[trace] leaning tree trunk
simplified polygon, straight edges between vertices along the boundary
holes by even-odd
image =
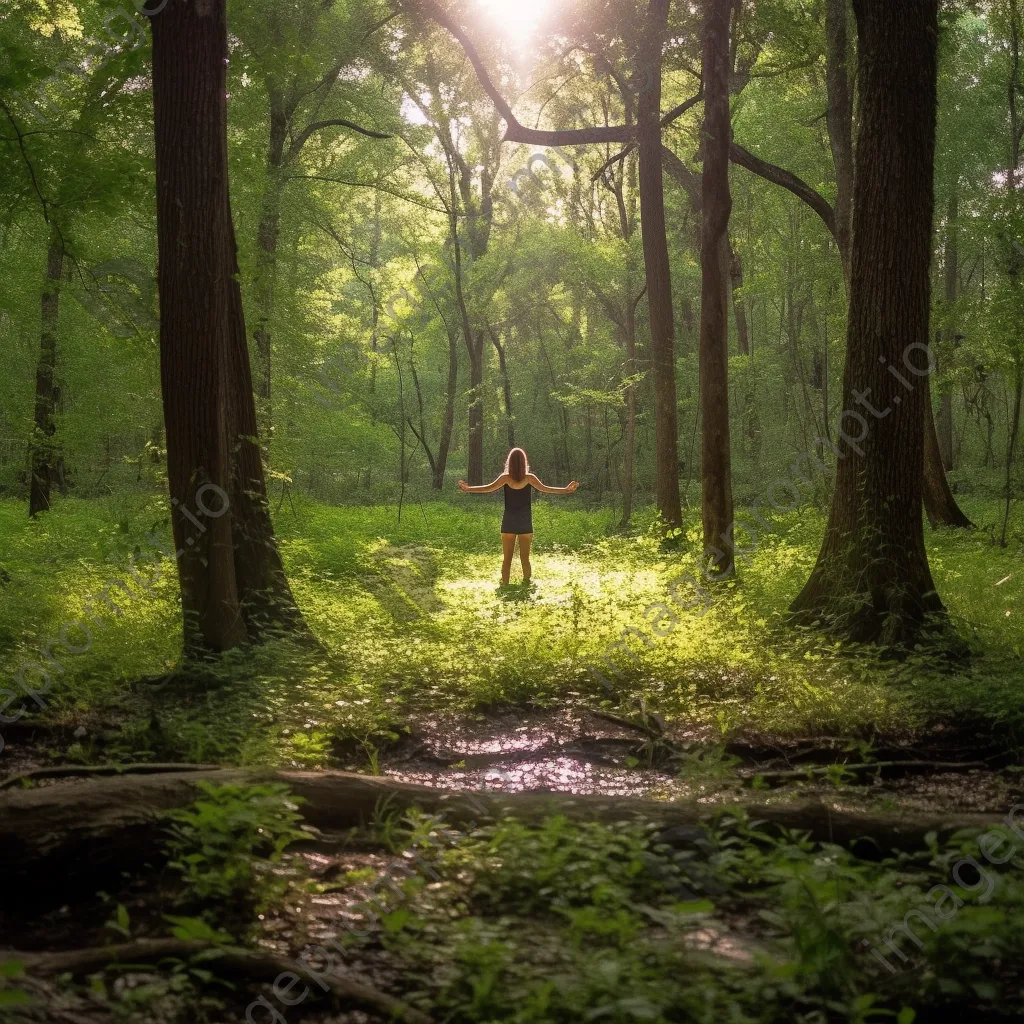
[[[729,23],[732,0],[710,0],[706,15],[703,59],[705,96],[702,241],[701,250],[702,276],[700,356],[700,386],[702,429],[702,512],[705,556],[715,554],[714,576],[728,577],[734,570],[733,527],[728,378],[728,296],[731,292],[727,231],[732,205],[728,176],[731,129],[729,98]]]
[[[927,617],[943,611],[928,565],[921,512],[927,364],[929,357],[930,274],[937,91],[937,0],[854,0],[859,30],[859,136],[856,158],[851,288],[842,424],[845,451],[840,450],[832,506],[825,538],[810,580],[791,608],[798,620],[825,623],[851,639],[901,647],[916,640]]]
[[[669,0],[650,0],[642,64],[648,76],[648,86],[640,95],[638,107],[638,149],[642,239],[646,273],[654,385],[657,507],[666,526],[678,527],[682,521],[679,485],[677,404],[676,395],[673,310],[664,200],[660,118],[662,62],[662,47],[667,25]]]
[[[167,440],[168,475],[174,515],[172,521],[183,608],[186,653],[222,652],[249,641],[305,628],[286,581],[267,509],[229,199],[226,118],[227,29],[224,0],[171,4],[153,19],[153,73],[159,266],[161,380]]]
[[[56,391],[56,355],[61,281],[64,273],[64,250],[60,234],[54,226],[51,232],[47,253],[47,269],[41,299],[41,323],[40,346],[36,377],[33,438],[30,448],[30,487],[29,516],[34,517],[50,508],[50,492],[55,470],[55,452],[54,448]]]

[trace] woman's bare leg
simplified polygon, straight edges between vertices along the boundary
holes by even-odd
[[[523,534],[518,536],[519,546],[519,552],[523,571],[524,583],[528,583],[531,579],[532,571],[530,556],[533,534]]]
[[[502,574],[502,583],[506,585],[509,583],[512,562],[514,554],[516,539],[516,534],[511,534],[501,533],[503,557]]]

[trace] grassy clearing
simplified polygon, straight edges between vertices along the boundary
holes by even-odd
[[[1024,634],[1022,518],[1018,512],[1015,543],[1004,551],[983,530],[971,536],[928,532],[933,573],[957,631],[974,653],[967,661],[948,663],[922,655],[897,665],[840,649],[815,632],[795,631],[784,624],[785,609],[811,570],[825,519],[810,507],[773,518],[735,583],[716,586],[704,615],[689,583],[675,593],[690,609],[669,600],[669,581],[695,571],[700,526],[692,513],[680,551],[661,550],[646,510],[631,536],[614,534],[615,510],[581,511],[573,505],[542,501],[536,511],[535,589],[498,593],[497,502],[470,500],[406,504],[399,524],[395,507],[328,507],[298,499],[276,516],[283,549],[298,600],[333,659],[313,664],[282,643],[227,661],[224,671],[235,685],[162,703],[160,737],[152,734],[150,697],[128,692],[127,683],[173,669],[181,642],[172,562],[140,568],[148,594],[127,575],[132,554],[155,550],[146,533],[169,536],[162,501],[137,499],[66,501],[37,523],[30,523],[20,503],[0,503],[6,582],[0,589],[0,664],[9,676],[39,657],[66,622],[85,621],[93,632],[90,648],[76,655],[50,645],[64,672],[55,671],[48,712],[71,721],[86,712],[129,718],[126,755],[170,749],[185,757],[324,764],[333,735],[365,735],[393,729],[410,715],[513,705],[553,706],[569,698],[630,708],[643,699],[667,718],[774,734],[909,735],[937,721],[981,716],[1017,731],[1024,722]],[[997,520],[996,504],[979,501],[966,510],[981,524]],[[630,628],[645,630],[612,654],[618,676],[602,660]],[[111,587],[112,607],[97,599],[112,580],[127,581],[131,595]],[[71,629],[68,643],[84,647],[84,633]],[[588,669],[597,668],[613,685],[609,692]],[[643,612],[667,601],[665,613]],[[665,635],[652,637],[651,619]]]

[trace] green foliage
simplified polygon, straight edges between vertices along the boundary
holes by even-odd
[[[274,870],[287,846],[306,835],[296,827],[301,820],[296,803],[285,786],[278,784],[251,786],[219,785],[199,781],[197,786],[202,794],[190,807],[170,813],[170,838],[166,845],[171,867],[179,872],[185,885],[183,899],[205,903],[239,903],[259,907],[278,894],[288,885]]]
[[[580,825],[561,817],[551,817],[538,828],[507,818],[498,825],[481,828],[471,838],[457,843],[443,861],[451,869],[470,868],[473,878],[468,895],[472,903],[492,909],[514,910],[521,914],[565,913],[578,926],[584,919],[572,911],[589,905],[611,915],[635,902],[655,898],[679,884],[679,872],[673,862],[652,851],[655,830],[642,824]]]

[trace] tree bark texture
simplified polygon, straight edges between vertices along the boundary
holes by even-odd
[[[679,490],[678,433],[672,295],[664,200],[660,116],[662,61],[662,48],[667,25],[669,0],[650,0],[641,64],[649,73],[649,87],[641,93],[638,105],[638,176],[641,210],[641,222],[651,337],[651,356],[654,390],[656,459],[656,501],[663,522],[670,527],[680,527],[682,518]]]
[[[228,189],[226,114],[227,29],[224,0],[172,4],[152,19],[159,270],[161,375],[174,541],[181,588],[187,653],[216,652],[290,631],[307,633],[285,578],[270,519],[260,451]]]
[[[944,611],[932,580],[925,547],[921,511],[928,364],[937,77],[937,0],[854,0],[859,32],[859,136],[856,159],[850,310],[836,485],[825,538],[810,580],[791,608],[800,620],[823,622],[851,639],[899,647],[915,641],[927,617]]]

